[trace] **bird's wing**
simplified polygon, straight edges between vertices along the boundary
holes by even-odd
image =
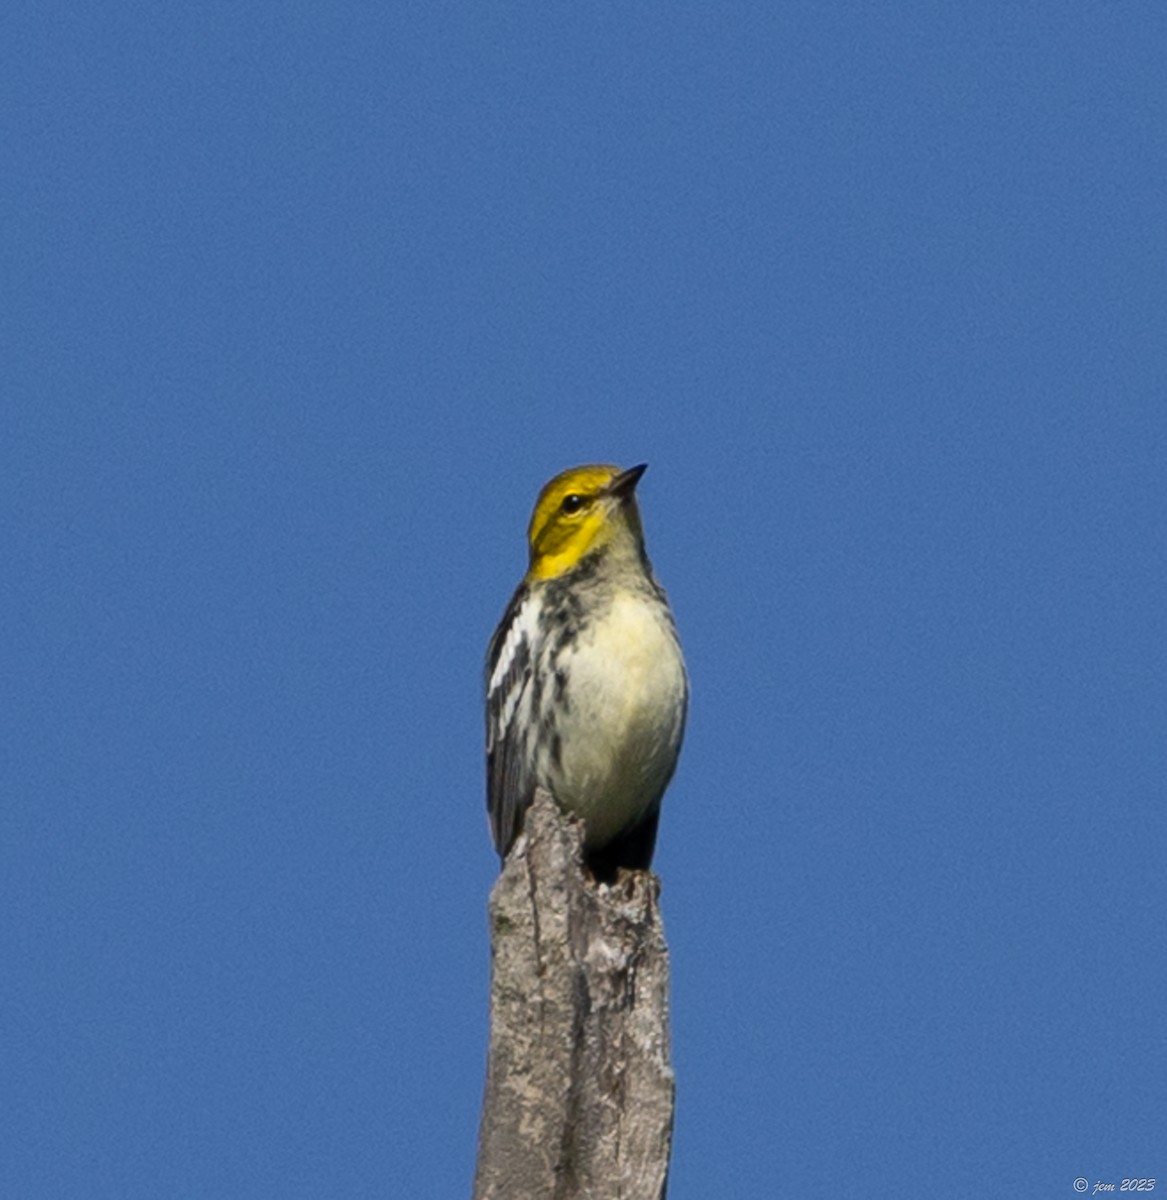
[[[528,751],[518,730],[529,725],[536,622],[533,603],[527,585],[523,583],[515,593],[488,647],[486,669],[487,808],[493,840],[500,857],[504,859],[521,827],[521,816],[532,798],[534,783]]]

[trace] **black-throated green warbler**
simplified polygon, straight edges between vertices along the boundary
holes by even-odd
[[[486,668],[487,804],[494,844],[503,860],[521,829],[523,815],[538,785],[548,790],[564,810],[584,820],[587,863],[598,876],[610,877],[618,867],[648,868],[653,854],[662,796],[673,774],[682,741],[688,698],[687,678],[673,618],[647,557],[635,491],[646,465],[622,471],[610,465],[587,465],[565,471],[547,483],[539,494],[529,526],[530,565],[489,644]]]

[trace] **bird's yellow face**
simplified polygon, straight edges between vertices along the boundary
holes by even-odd
[[[642,552],[643,536],[634,493],[636,484],[646,468],[646,463],[623,471],[612,465],[587,465],[564,471],[546,484],[540,493],[529,525],[530,563],[527,579],[546,580],[568,572],[589,552],[607,546],[638,554]]]

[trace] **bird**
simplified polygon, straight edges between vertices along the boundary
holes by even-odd
[[[623,470],[611,464],[588,464],[565,470],[546,483],[538,495],[528,529],[529,565],[488,645],[485,672],[487,808],[494,845],[503,863],[522,829],[523,818],[538,786],[547,790],[567,814],[582,819],[584,861],[597,879],[612,880],[621,869],[647,870],[652,862],[663,795],[673,776],[683,740],[689,701],[689,682],[673,615],[647,555],[635,490],[648,464]]]

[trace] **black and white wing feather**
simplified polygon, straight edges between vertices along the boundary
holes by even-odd
[[[493,840],[500,857],[504,859],[521,827],[522,814],[533,796],[534,782],[530,751],[525,733],[530,731],[531,684],[533,673],[537,623],[529,588],[523,583],[515,593],[488,647],[486,670],[487,807]]]

